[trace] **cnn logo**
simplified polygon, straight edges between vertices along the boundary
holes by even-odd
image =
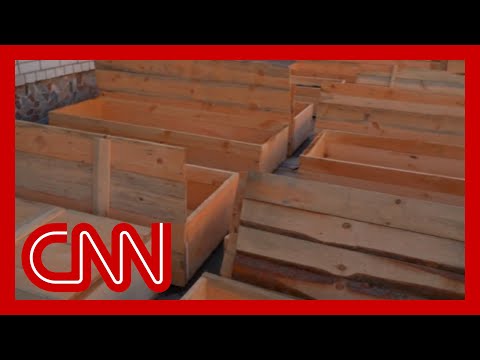
[[[55,223],[42,226],[31,233],[25,242],[22,251],[22,265],[27,276],[34,285],[44,290],[54,292],[81,292],[90,288],[92,267],[93,263],[106,284],[112,291],[123,292],[129,288],[131,281],[131,266],[133,262],[146,284],[152,291],[160,293],[168,289],[171,283],[171,223],[156,223],[151,225],[151,248],[149,252],[144,242],[133,226],[125,223],[118,224],[113,228],[111,238],[111,253],[107,248],[95,228],[89,224],[85,223],[78,224],[72,229],[71,238],[71,272],[52,272],[45,267],[42,261],[42,254],[46,247],[55,243],[67,243],[68,239],[67,223]]]

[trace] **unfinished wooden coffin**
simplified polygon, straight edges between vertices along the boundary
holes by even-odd
[[[464,299],[464,282],[465,252],[464,245],[464,211],[463,207],[320,182],[270,174],[264,174],[251,172],[247,181],[238,234],[232,234],[228,237],[226,252],[222,266],[222,274],[236,280],[306,299]]]
[[[464,146],[465,94],[465,76],[450,73],[445,70],[433,70],[421,67],[422,62],[402,61],[398,60],[366,61],[350,61],[321,61],[299,62],[291,66],[291,95],[292,107],[298,107],[311,103],[315,103],[316,130],[331,129],[382,136],[412,139]]]
[[[384,86],[392,88],[415,90],[422,90],[449,94],[464,95],[465,77],[456,73],[462,62],[450,62],[441,63],[423,60],[322,60],[320,61],[298,61],[290,66],[290,78],[291,84],[303,86],[319,86],[318,81],[327,80],[343,83],[352,83]]]
[[[372,136],[328,130],[323,130],[318,135],[308,149],[301,155],[298,173],[302,178],[318,180],[325,182],[406,196],[426,200],[437,201],[460,206],[464,206],[465,184],[465,160],[463,147],[401,139]]]
[[[328,129],[382,136],[441,143],[451,145],[459,145],[464,146],[465,136],[465,112],[463,96],[440,94],[427,94],[421,91],[414,91],[399,89],[392,89],[378,86],[353,84],[346,83],[342,84],[327,82],[320,87],[320,97],[317,103],[316,124],[317,130]]]
[[[202,275],[181,299],[182,300],[293,300],[294,298],[284,294],[261,288],[248,284],[236,281],[209,273],[203,273]]]
[[[187,162],[192,164],[235,171],[273,171],[287,156],[289,137],[295,150],[313,131],[313,108],[303,107],[299,114],[291,114],[289,94],[288,69],[272,65],[232,61],[96,61],[97,84],[102,93],[100,97],[50,112],[49,119],[51,124],[72,128],[169,144],[187,148]]]
[[[185,164],[186,150],[182,148],[126,138],[106,136],[16,120],[16,195],[23,198],[149,227],[154,222],[172,222],[172,282],[176,285],[183,286],[222,240],[229,229],[239,174]]]
[[[80,293],[64,292],[49,292],[36,287],[27,277],[22,267],[21,256],[23,245],[29,234],[41,226],[50,223],[67,223],[69,231],[77,224],[86,222],[94,226],[110,251],[111,231],[120,221],[71,210],[43,203],[30,201],[16,197],[15,202],[15,225],[16,229],[15,240],[16,265],[15,272],[15,292],[17,300],[36,300],[47,299],[70,300],[146,300],[151,298],[155,295],[146,285],[136,268],[132,266],[132,278],[130,287],[125,292],[115,292],[110,290],[103,280],[95,267],[92,268],[92,280],[90,288]],[[47,246],[43,253],[43,263],[50,271],[59,272],[66,272],[71,271],[71,251],[70,240],[65,244],[55,244]],[[150,227],[134,226],[137,232],[142,237],[148,249],[150,247]]]

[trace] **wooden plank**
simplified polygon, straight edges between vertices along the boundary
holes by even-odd
[[[297,173],[300,178],[319,181],[327,183],[396,195],[398,196],[443,203],[463,207],[465,202],[465,183],[464,179],[443,176],[437,175],[362,164],[358,163],[328,159],[303,158]]]
[[[83,132],[71,131],[67,129],[56,128],[54,129],[30,122],[17,120],[15,122],[15,147],[17,151],[21,151],[25,153],[30,153],[38,155],[42,155],[66,161],[74,161],[91,164],[93,160],[94,146],[91,136]]]
[[[143,60],[96,60],[96,69],[124,71],[128,72],[146,74],[152,74],[175,78],[218,82],[222,82],[283,89],[288,89],[288,68],[269,63],[263,63],[247,61],[215,60],[151,60],[147,61]]]
[[[112,170],[123,171],[147,176],[175,181],[184,181],[184,167],[186,156],[186,152],[184,148],[165,145],[159,146],[158,144],[126,138],[116,138],[111,140],[111,164]]]
[[[370,282],[399,288],[408,289],[420,295],[448,299],[462,299],[465,295],[465,288],[463,278],[428,271],[425,269],[402,262],[381,257],[307,241],[245,227],[240,227],[237,249],[240,252],[296,265],[346,279],[366,279]]]
[[[91,206],[93,196],[92,191],[93,184],[92,179],[93,170],[91,165],[79,162],[62,160],[20,151],[16,151],[15,158],[15,173],[16,193],[21,197],[36,201],[42,201],[42,194],[55,196],[58,201],[52,205],[65,206],[75,204],[74,208],[83,208]],[[29,196],[21,196],[36,194],[33,198]]]
[[[464,273],[465,263],[465,248],[463,242],[383,226],[354,220],[277,205],[250,200],[245,200],[242,209],[242,224],[275,233],[303,239],[307,241],[340,247],[366,253],[388,257],[395,259],[443,269],[460,273]]]
[[[143,225],[148,225],[153,222],[184,222],[186,219],[186,191],[184,182],[162,179],[113,169],[111,173],[111,183],[110,216],[114,216],[117,211],[145,216],[148,220],[148,224],[140,224]]]
[[[97,139],[96,144],[96,149],[94,163],[94,171],[93,178],[94,176],[93,203],[94,213],[101,216],[108,216],[108,210],[110,206],[110,185],[111,173],[110,175],[111,167],[111,142],[107,139]]]
[[[289,129],[286,125],[283,130],[275,134],[262,145],[262,149],[259,162],[259,171],[270,172],[274,171],[287,157],[289,142]]]
[[[288,91],[281,89],[264,88],[241,84],[222,83],[212,85],[211,83],[194,80],[174,79],[148,74],[139,74],[116,71],[96,70],[96,76],[98,85],[105,93],[120,92],[139,95],[154,96],[159,98],[188,99],[199,101],[206,101],[232,105],[246,108],[259,109],[270,111],[289,112],[289,96]]]
[[[301,299],[332,300],[375,300],[388,299],[417,300],[426,298],[408,293],[403,288],[401,291],[376,284],[371,284],[361,280],[353,280],[330,276],[293,265],[284,263],[239,252],[235,258],[233,269],[233,278],[240,281],[293,296]]]
[[[187,209],[192,212],[200,205],[228,179],[232,176],[232,172],[221,170],[208,168],[186,164],[185,169],[187,184]]]
[[[379,128],[386,127],[394,127],[402,130],[430,132],[437,134],[464,136],[465,127],[464,118],[460,117],[440,115],[422,114],[411,112],[406,109],[397,111],[358,106],[354,106],[350,104],[330,104],[322,103],[317,105],[317,127],[321,127],[320,123],[331,121],[348,122],[365,126],[370,126]]]
[[[335,96],[339,95],[349,97],[356,97],[380,100],[396,101],[417,104],[426,104],[459,107],[463,108],[465,105],[465,97],[459,95],[430,93],[423,91],[416,91],[383,87],[358,84],[345,83],[341,84],[337,82],[319,81],[320,93],[322,97]]]
[[[233,208],[238,184],[238,174],[233,174],[198,207],[190,214],[187,220],[185,236],[186,248],[187,276],[190,278],[200,267],[206,259],[221,242],[229,230],[231,224]]]
[[[209,101],[163,98],[161,100],[153,96],[122,93],[101,93],[101,96],[97,98],[108,102],[119,101],[126,105],[135,107],[140,106],[145,110],[141,111],[149,111],[155,114],[159,114],[171,116],[176,118],[187,117],[180,114],[189,114],[188,117],[193,117],[202,119],[211,123],[216,123],[217,121],[222,124],[235,123],[238,118],[242,126],[254,128],[258,127],[264,129],[269,129],[270,125],[278,122],[282,123],[288,123],[290,119],[290,114],[283,112],[262,111],[254,108],[249,108],[233,107],[228,104],[220,104]],[[68,112],[71,106],[55,110]],[[81,103],[87,103],[87,101]]]
[[[335,93],[321,93],[321,102],[324,104],[346,105],[360,107],[393,111],[406,112],[429,115],[435,115],[456,117],[461,118],[465,116],[465,109],[461,106],[453,106],[439,105],[437,104],[405,102],[392,100],[374,99],[366,97],[362,97],[343,95]]]
[[[464,208],[462,207],[419,200],[411,198],[397,196],[330,184],[281,176],[251,172],[248,177],[245,198],[311,211],[402,229],[447,238],[464,241]]]
[[[225,278],[209,273],[204,273],[181,299],[182,300],[293,300],[294,298],[289,296],[240,282]]]
[[[289,155],[293,154],[294,151],[301,146],[306,139],[313,134],[314,126],[314,112],[315,108],[314,104],[310,104],[302,111],[294,117],[293,124],[290,131],[291,142],[289,148]]]

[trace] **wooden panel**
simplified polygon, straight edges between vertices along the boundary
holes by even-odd
[[[386,192],[403,196],[411,196],[421,199],[445,202],[455,205],[464,205],[464,148],[432,143],[369,136],[331,131],[322,131],[307,151],[301,157],[299,172],[303,178],[315,179],[341,185],[357,187],[369,190]]]
[[[91,164],[93,160],[94,146],[92,137],[87,133],[58,128],[52,129],[53,128],[38,125],[31,122],[17,120],[15,123],[15,130],[16,134],[15,143],[16,150],[19,151],[41,155],[63,160],[74,161]]]
[[[386,226],[398,228],[441,237],[464,241],[464,207],[442,204],[404,197],[318,182],[298,179],[277,175],[250,172],[248,179],[245,198],[306,210],[323,213]],[[421,223],[418,219],[422,219]]]
[[[193,276],[205,260],[220,243],[228,232],[231,224],[234,202],[238,184],[238,174],[232,174],[228,179],[198,207],[189,215],[186,226],[185,240],[186,244],[187,278]]]
[[[157,178],[166,179],[179,182],[184,181],[184,167],[186,154],[183,148],[164,145],[160,146],[154,143],[138,141],[128,138],[121,139],[116,138],[111,140],[111,167],[115,170],[124,171]]]
[[[465,203],[465,183],[464,179],[448,177],[438,175],[415,172],[349,162],[324,159],[303,158],[297,173],[300,178],[312,180],[338,185],[391,194],[398,196],[442,203],[463,207]]]
[[[191,164],[236,171],[257,169],[261,150],[261,145],[218,138],[182,132],[172,131],[153,127],[141,126],[113,121],[107,121],[74,115],[73,116],[53,112],[49,114],[51,124],[70,128],[78,129],[112,135],[133,138],[185,147],[187,150],[187,162]]]
[[[112,170],[111,179],[111,183],[110,216],[114,217],[115,211],[122,211],[122,212],[145,216],[148,220],[147,224],[141,223],[141,225],[148,225],[153,222],[184,222],[186,219],[186,201],[185,197],[186,191],[184,182],[175,181],[116,170]]]
[[[173,79],[149,74],[140,74],[117,71],[96,70],[96,76],[98,85],[105,93],[116,92],[130,93],[136,95],[154,96],[160,98],[189,99],[197,101],[203,101],[216,102],[222,104],[229,104],[254,109],[260,109],[268,111],[289,112],[289,92],[282,89],[276,89],[250,86],[250,85],[223,83],[213,84],[196,80]]]
[[[218,276],[208,273],[204,273],[195,283],[190,289],[182,298],[181,300],[292,300],[295,298],[289,296],[271,291],[265,289],[240,282]]]
[[[261,229],[274,233],[286,235],[317,243],[336,246],[367,253],[379,255],[410,262],[436,267],[455,272],[463,273],[465,266],[465,250],[462,242],[383,226],[369,223],[352,220],[341,217],[333,216],[250,200],[245,200],[242,209],[242,224]]]
[[[399,261],[339,248],[280,235],[241,226],[236,250],[243,253],[254,255],[258,257],[269,258],[289,264],[293,264],[337,277],[348,279],[364,279],[370,282],[402,289],[408,289],[420,295],[438,298],[453,299],[464,299],[465,291],[463,277],[451,274],[435,272]]]
[[[424,91],[416,91],[401,89],[394,89],[386,87],[376,86],[372,86],[360,84],[343,83],[324,81],[319,81],[320,93],[323,97],[335,96],[356,97],[365,98],[378,101],[383,100],[403,102],[426,105],[427,104],[443,106],[465,107],[465,100],[464,96],[448,94],[434,93],[428,93]]]
[[[55,196],[58,202],[53,204],[62,206],[73,205],[75,209],[81,209],[91,206],[92,202],[92,166],[81,162],[61,160],[57,158],[52,158],[41,155],[16,151],[15,171],[16,193],[20,196],[28,199],[42,201],[42,194],[51,195]],[[33,195],[32,192],[35,194],[33,198],[25,195]]]
[[[289,73],[287,68],[273,64],[247,61],[215,60],[176,60],[172,61],[164,60],[147,61],[143,60],[96,60],[96,69],[107,70],[114,70],[145,74],[152,74],[174,78],[242,84],[256,86],[260,86],[283,89],[288,89],[288,81]]]
[[[259,162],[259,171],[268,172],[272,172],[286,159],[288,151],[289,145],[289,129],[286,125],[283,130],[274,135],[267,141],[262,145],[262,150]]]
[[[289,149],[290,156],[296,149],[300,147],[307,138],[313,134],[314,124],[315,124],[313,119],[314,113],[315,108],[313,104],[310,104],[298,114],[294,118],[292,126],[290,130],[291,142]]]
[[[108,210],[110,206],[110,200],[111,158],[111,141],[108,139],[96,139],[96,146],[94,164],[94,172],[93,176],[94,178],[93,201],[94,213],[101,216],[108,216]]]
[[[362,280],[354,280],[331,276],[305,268],[300,268],[296,265],[276,261],[270,258],[266,259],[239,252],[235,258],[233,266],[234,270],[232,275],[234,279],[268,289],[291,295],[302,299],[333,300],[373,300],[390,299],[413,300],[426,299],[424,297],[408,292],[404,289],[400,290],[390,288],[383,285],[369,283]]]
[[[192,110],[182,108],[183,104],[179,104],[175,107],[161,103],[154,103],[145,101],[119,100],[108,97],[100,97],[59,109],[54,111],[54,117],[60,115],[67,117],[83,116],[89,118],[165,129],[173,131],[185,132],[214,137],[221,137],[239,141],[249,141],[255,143],[260,143],[288,124],[288,119],[281,114],[277,116],[272,114],[264,119],[259,120],[254,112],[251,116],[200,110],[196,109]]]

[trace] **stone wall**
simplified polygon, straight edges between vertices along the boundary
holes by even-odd
[[[47,123],[48,119],[48,111],[95,97],[98,93],[93,65],[93,61],[65,60],[18,60],[16,64],[16,82],[15,95],[16,117],[18,119],[36,122]]]

